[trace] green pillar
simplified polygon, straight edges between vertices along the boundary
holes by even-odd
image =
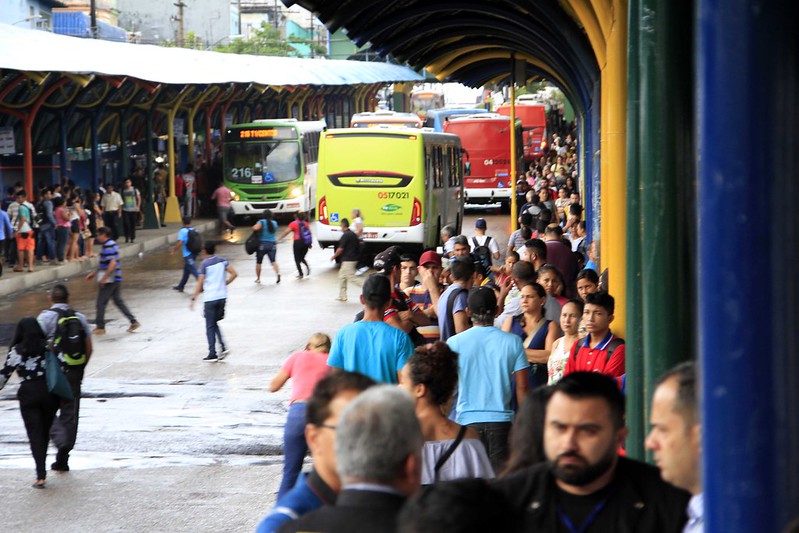
[[[153,154],[153,116],[156,111],[157,104],[160,99],[160,93],[145,113],[146,127],[145,127],[146,157],[147,161],[146,166],[146,192],[144,201],[142,203],[142,210],[144,214],[144,229],[156,229],[160,228],[160,214],[153,198],[152,168]]]
[[[626,336],[626,376],[627,422],[629,433],[626,444],[626,450],[629,456],[638,459],[644,459],[644,437],[646,429],[644,392],[643,380],[644,376],[643,323],[640,311],[642,307],[641,235],[641,172],[639,143],[640,129],[640,93],[639,60],[640,2],[635,0],[630,3],[628,14],[628,60],[627,149],[627,281],[627,293],[625,305],[627,309]]]
[[[693,12],[690,0],[633,0],[636,16],[637,50],[633,53],[640,68],[636,76],[637,96],[630,95],[630,104],[638,109],[636,132],[630,147],[635,153],[631,160],[639,168],[638,199],[628,201],[628,207],[637,210],[640,222],[640,234],[628,233],[628,240],[641,242],[638,257],[640,272],[640,309],[628,309],[628,316],[640,315],[643,344],[634,337],[633,342],[643,349],[643,373],[633,365],[636,375],[630,375],[631,380],[643,377],[643,387],[634,391],[642,396],[643,412],[642,429],[647,427],[651,397],[656,379],[666,370],[681,361],[695,358],[695,333],[694,285],[691,266],[694,255],[694,218],[695,184],[693,116]],[[637,430],[639,439],[646,432]]]

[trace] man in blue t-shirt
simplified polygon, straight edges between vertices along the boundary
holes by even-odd
[[[111,238],[112,230],[106,227],[99,227],[97,231],[97,241],[102,247],[99,258],[98,269],[89,273],[86,277],[87,281],[96,278],[99,288],[96,313],[96,328],[91,332],[95,335],[105,335],[105,312],[108,302],[112,299],[120,311],[131,321],[127,332],[131,333],[140,327],[139,323],[123,301],[121,295],[121,285],[122,279],[119,250],[117,243]]]
[[[215,255],[216,243],[208,240],[204,245],[207,258],[202,262],[197,284],[191,300],[190,309],[193,310],[194,302],[201,292],[203,296],[205,325],[209,351],[203,362],[218,362],[228,354],[228,350],[222,336],[218,322],[224,318],[227,295],[227,286],[237,277],[237,273],[225,258]],[[217,357],[216,344],[218,339],[221,351]]]
[[[195,265],[197,256],[198,255],[188,250],[187,243],[190,229],[194,229],[191,226],[192,218],[187,215],[182,218],[183,228],[179,229],[177,240],[174,246],[170,249],[170,253],[175,253],[178,249],[182,249],[182,256],[184,261],[182,277],[178,285],[174,286],[173,289],[179,292],[183,292],[186,284],[190,276],[194,276],[196,280],[199,275],[198,271]]]
[[[473,327],[448,339],[447,344],[458,356],[457,424],[470,426],[478,432],[495,470],[499,471],[508,455],[508,438],[514,414],[511,405],[513,390],[511,384],[515,383],[517,402],[521,403],[528,389],[527,370],[529,366],[523,345],[518,336],[501,331],[493,326],[497,308],[497,300],[493,289],[486,287],[476,287],[468,295],[468,310],[473,323]]]
[[[414,349],[413,344],[407,333],[383,322],[385,310],[391,299],[391,286],[387,277],[376,274],[369,277],[364,284],[360,299],[364,307],[364,315],[362,320],[345,326],[339,330],[333,342],[328,360],[328,366],[366,375],[379,382],[396,384],[399,380],[399,373]]]

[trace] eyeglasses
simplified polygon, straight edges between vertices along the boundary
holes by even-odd
[[[337,426],[336,425],[326,424],[319,424],[318,427],[330,429],[335,431],[337,428]]]

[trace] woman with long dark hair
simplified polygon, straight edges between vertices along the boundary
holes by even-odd
[[[20,405],[20,411],[24,422],[36,468],[37,480],[32,486],[40,490],[46,487],[46,455],[48,446],[50,429],[59,406],[59,397],[49,392],[45,378],[47,339],[36,319],[31,317],[25,317],[18,322],[5,364],[0,371],[0,390],[4,387],[12,373],[16,371],[21,381],[17,394]]]
[[[503,325],[502,330],[519,336],[522,340],[528,361],[532,363],[530,367],[530,389],[546,384],[548,378],[547,365],[551,352],[552,345],[559,335],[558,324],[546,319],[544,305],[546,301],[546,292],[542,286],[537,283],[533,283],[522,288],[521,293],[520,305],[523,313],[512,317],[508,317]]]
[[[279,271],[279,266],[276,260],[276,241],[278,224],[273,218],[273,214],[270,209],[266,209],[263,214],[263,218],[256,223],[252,228],[255,231],[259,232],[259,245],[256,254],[256,278],[255,282],[261,284],[261,267],[264,256],[268,256],[273,269],[277,277],[276,283],[280,283],[281,279]]]
[[[306,275],[310,275],[310,268],[305,258],[309,248],[303,237],[303,231],[310,232],[306,215],[302,212],[295,213],[295,220],[290,223],[285,231],[279,236],[278,241],[293,233],[293,251],[294,259],[298,273],[297,279],[303,279],[304,275],[301,267],[304,263],[306,270]]]
[[[421,426],[425,441],[422,453],[422,484],[430,484],[434,482],[465,478],[494,478],[494,472],[484,446],[475,430],[458,424],[446,417],[458,380],[458,369],[457,356],[445,342],[437,341],[417,348],[400,373],[400,386],[409,392],[415,401],[416,414]]]

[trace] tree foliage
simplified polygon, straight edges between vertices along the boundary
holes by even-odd
[[[323,47],[312,41],[291,36],[287,41],[283,39],[279,30],[264,21],[259,28],[253,29],[250,37],[247,41],[241,38],[235,39],[229,43],[217,46],[215,50],[219,52],[228,53],[273,56],[280,56],[297,57],[301,55],[293,45],[304,45],[312,48],[315,56],[323,56],[326,52]]]

